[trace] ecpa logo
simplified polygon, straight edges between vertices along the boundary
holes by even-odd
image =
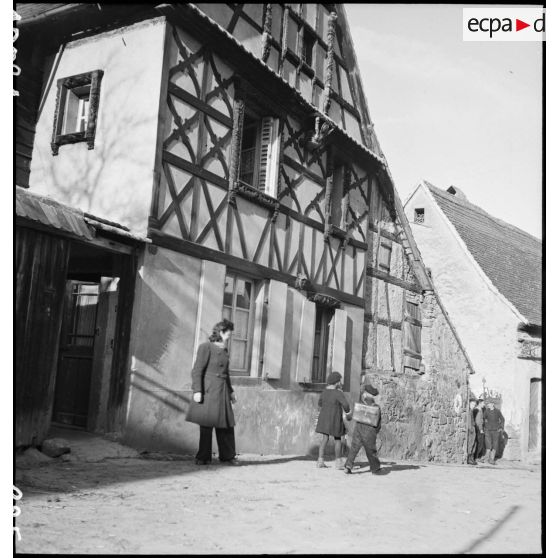
[[[538,41],[545,40],[545,13],[543,7],[535,8],[463,8],[463,41]]]

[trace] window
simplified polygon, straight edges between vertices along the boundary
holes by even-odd
[[[234,330],[231,336],[229,348],[230,366],[231,373],[239,375],[250,375],[250,364],[251,346],[254,318],[255,296],[255,285],[253,281],[235,274],[227,273],[225,280],[225,288],[223,304],[223,317],[230,320],[234,323]]]
[[[256,162],[258,158],[259,138],[259,131],[260,123],[257,119],[245,114],[242,137],[240,163],[240,180],[250,185],[255,185],[255,178],[257,171],[257,167]]]
[[[381,238],[378,255],[378,268],[384,272],[389,273],[391,260],[392,246],[391,241],[386,239]]]
[[[334,315],[334,309],[316,305],[316,312],[314,338],[314,345],[312,359],[312,383],[325,383],[326,379],[327,364],[330,330],[331,325]]]
[[[72,143],[86,142],[89,149],[93,149],[96,129],[100,90],[100,84],[104,73],[100,70],[77,75],[58,80],[58,91],[53,131],[53,136],[51,144],[53,155],[57,155],[61,145]]]
[[[414,213],[414,221],[415,223],[424,224],[424,217],[425,215],[424,208],[415,208]]]
[[[304,37],[302,48],[302,59],[308,66],[312,67],[314,46],[316,42],[315,38],[308,32],[305,32]]]
[[[90,94],[90,85],[85,85],[67,91],[66,104],[62,127],[62,134],[64,135],[79,132],[85,132],[89,116]]]
[[[421,353],[421,319],[420,308],[417,302],[406,301],[404,321],[404,345],[403,356],[404,354],[403,364],[405,372],[415,373],[420,370],[421,362],[422,358]]]
[[[344,229],[345,227],[347,201],[345,198],[345,184],[346,168],[344,164],[339,164],[334,167],[333,174],[333,183],[331,195],[331,223],[339,228]]]
[[[244,117],[240,155],[239,180],[270,196],[276,197],[279,174],[279,150],[280,146],[279,127],[279,119],[269,116],[260,118],[246,110]]]

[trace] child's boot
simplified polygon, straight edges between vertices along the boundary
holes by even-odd
[[[317,468],[326,468],[325,461],[324,463],[324,458],[318,458],[317,464]]]

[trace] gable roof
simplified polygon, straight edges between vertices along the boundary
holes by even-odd
[[[448,193],[424,181],[437,204],[452,224],[465,244],[469,252],[498,291],[532,324],[542,325],[542,244],[540,240],[516,227],[489,214],[481,208],[460,197]]]

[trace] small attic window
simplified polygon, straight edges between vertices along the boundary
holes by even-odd
[[[425,211],[424,208],[415,208],[414,211],[414,221],[415,223],[424,224]]]

